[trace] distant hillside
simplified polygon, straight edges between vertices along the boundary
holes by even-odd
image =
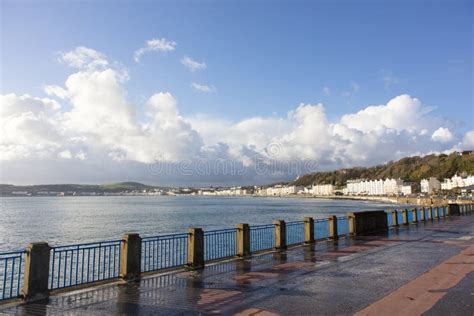
[[[102,193],[107,192],[116,192],[135,191],[148,190],[153,189],[158,187],[151,186],[140,183],[134,182],[122,182],[120,183],[113,183],[101,185],[91,185],[69,184],[36,185],[22,186],[17,186],[5,184],[0,184],[0,195],[8,195],[15,191],[27,191],[31,193],[35,193],[44,191],[55,192],[75,192],[79,193],[90,192]]]
[[[338,187],[345,186],[347,180],[352,179],[367,179],[371,180],[389,178],[400,178],[404,180],[419,183],[422,178],[435,177],[441,181],[445,178],[450,178],[456,173],[461,173],[474,174],[474,152],[463,152],[463,154],[458,153],[435,155],[430,155],[422,157],[417,156],[413,157],[404,158],[400,160],[382,165],[366,168],[352,168],[335,170],[335,171],[313,173],[302,176],[291,183],[296,185],[327,184],[333,184]]]

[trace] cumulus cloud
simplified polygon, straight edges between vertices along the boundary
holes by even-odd
[[[436,142],[446,143],[451,141],[454,139],[454,135],[453,134],[448,128],[441,127],[434,131],[431,137],[432,140]]]
[[[216,88],[212,85],[201,84],[193,82],[191,85],[191,88],[196,91],[199,92],[207,93],[211,93],[216,91]]]
[[[219,161],[223,159],[234,162],[238,166],[256,166],[257,160],[286,162],[291,161],[316,161],[319,170],[355,165],[366,166],[415,154],[456,149],[472,149],[474,142],[474,131],[468,131],[461,140],[445,126],[451,126],[435,115],[433,108],[408,95],[396,96],[384,104],[368,106],[355,113],[350,113],[331,121],[327,117],[324,104],[300,103],[284,116],[249,117],[236,122],[203,114],[186,117],[180,114],[178,100],[169,92],[157,91],[145,101],[145,113],[137,113],[137,107],[128,101],[126,85],[129,78],[104,55],[87,48],[79,48],[62,55],[61,60],[69,60],[77,70],[68,76],[63,85],[50,85],[43,88],[49,97],[42,98],[26,95],[8,94],[0,96],[0,123],[2,135],[0,145],[2,163],[13,166],[2,177],[15,177],[25,173],[9,171],[15,168],[24,168],[33,174],[32,163],[44,163],[42,170],[50,170],[53,175],[56,166],[74,166],[74,170],[86,170],[75,176],[81,179],[84,174],[90,175],[100,171],[104,179],[111,179],[110,174],[137,179],[132,171],[146,178],[146,169],[158,161],[180,166],[191,161]],[[198,84],[192,88],[204,92],[212,92],[215,88]],[[181,177],[186,182],[186,174],[177,172],[173,177]]]
[[[134,58],[135,62],[139,63],[142,56],[144,54],[148,52],[167,52],[174,51],[177,45],[177,43],[173,41],[168,40],[164,38],[160,38],[162,39],[153,39],[146,41],[146,45],[144,47],[140,48],[134,52]]]
[[[187,56],[184,56],[180,61],[183,65],[187,67],[189,70],[193,72],[206,69],[207,67],[208,66],[204,63],[202,63],[198,62]]]

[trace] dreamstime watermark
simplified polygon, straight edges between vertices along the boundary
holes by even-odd
[[[236,159],[212,158],[205,158],[185,159],[174,162],[165,161],[164,159],[156,159],[155,162],[148,165],[148,169],[151,175],[172,176],[244,176],[248,175],[265,176],[290,176],[317,171],[319,163],[315,160],[287,159],[281,159],[281,145],[278,143],[270,143],[267,147],[264,154],[255,154],[253,157],[245,159],[245,162]]]

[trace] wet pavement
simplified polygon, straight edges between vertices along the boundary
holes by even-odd
[[[54,314],[83,315],[191,315],[195,314],[284,315],[344,315],[348,314],[371,315],[397,314],[410,315],[474,315],[474,216],[461,216],[392,229],[388,233],[354,238],[342,238],[338,241],[321,242],[308,246],[291,248],[284,252],[262,254],[247,260],[233,260],[208,266],[202,271],[177,271],[166,274],[145,277],[138,283],[117,283],[51,296],[49,301],[0,307],[0,313],[32,315]]]

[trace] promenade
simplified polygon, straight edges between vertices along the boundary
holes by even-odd
[[[474,216],[466,215],[446,218],[393,228],[387,233],[341,238],[337,241],[322,241],[312,245],[294,247],[284,251],[256,255],[249,259],[239,259],[208,265],[203,269],[193,271],[179,270],[165,274],[146,276],[134,283],[117,282],[66,293],[53,293],[47,301],[0,306],[0,313],[34,315],[51,314],[86,315],[190,315],[194,314],[281,315],[337,314],[380,315],[472,315],[474,310]]]

